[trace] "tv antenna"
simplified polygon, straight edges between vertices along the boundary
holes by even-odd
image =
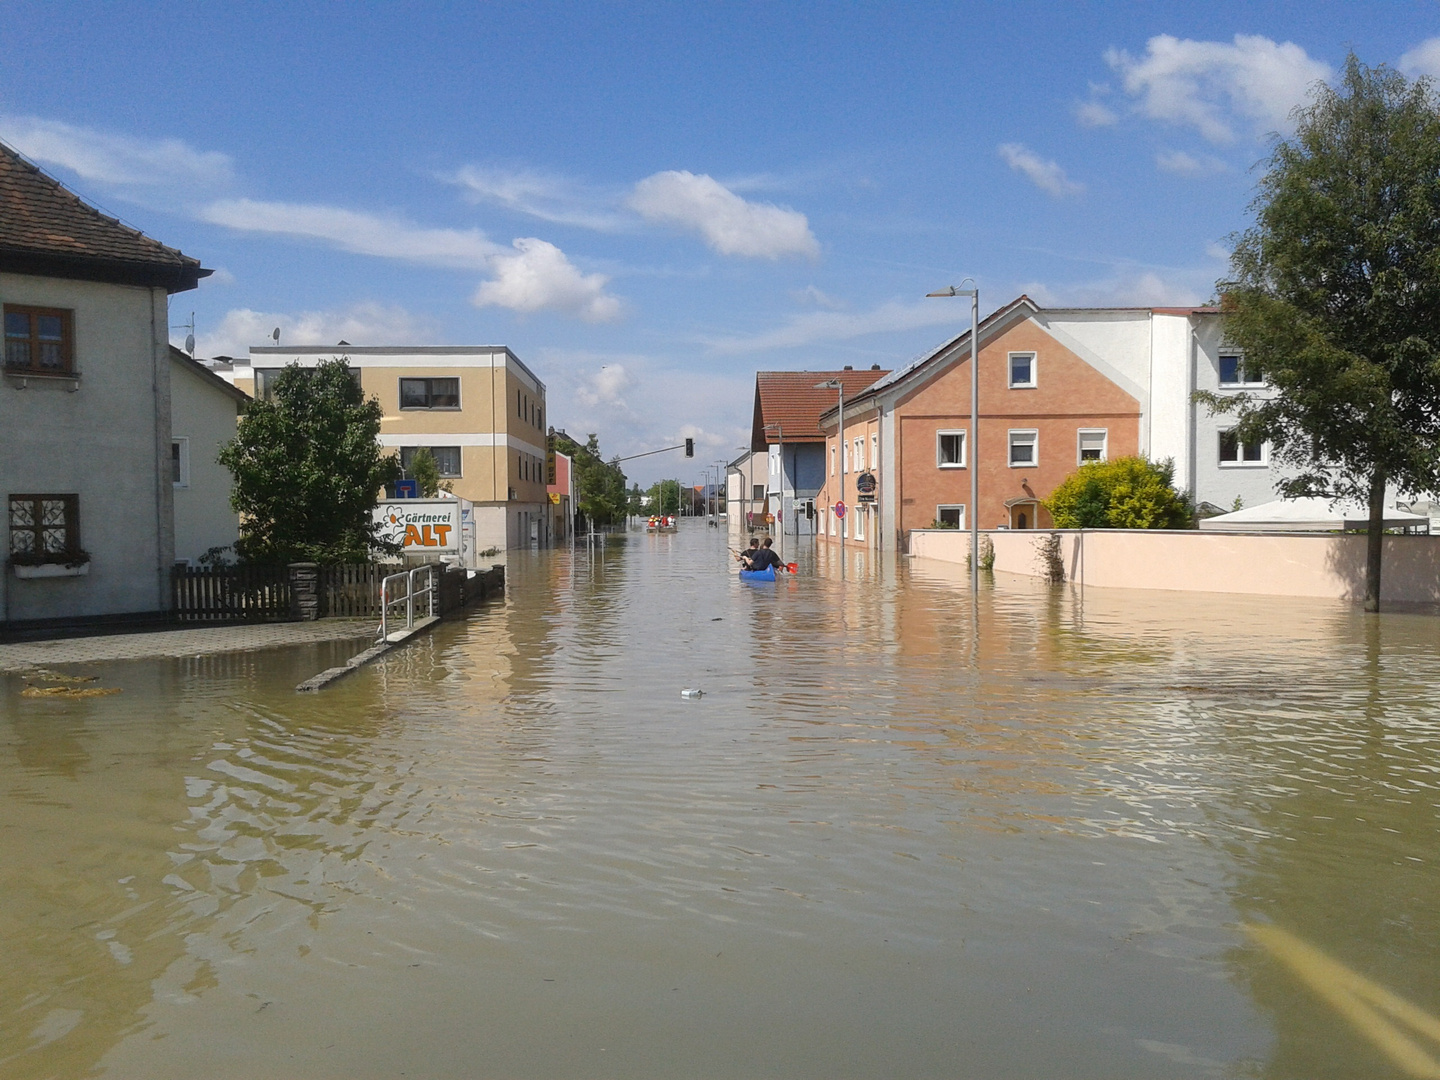
[[[192,310],[189,321],[183,324],[172,325],[170,329],[179,329],[183,328],[188,330],[184,347],[189,356],[193,361],[195,353],[195,314]]]

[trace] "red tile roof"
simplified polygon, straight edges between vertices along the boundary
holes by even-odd
[[[820,415],[836,406],[840,390],[833,388],[817,388],[817,384],[836,379],[841,381],[846,401],[889,373],[884,369],[832,371],[785,371],[757,372],[755,405],[752,432],[752,450],[763,450],[771,441],[798,442],[823,442],[824,435],[819,425]]]
[[[199,278],[210,274],[199,262],[99,212],[4,144],[0,144],[0,270],[44,276],[164,287],[171,293],[195,288]]]

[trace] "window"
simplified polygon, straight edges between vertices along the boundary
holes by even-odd
[[[1029,352],[1008,354],[1009,370],[1009,387],[1014,388],[1036,387],[1036,354]]]
[[[461,474],[461,449],[457,446],[434,446],[428,448],[436,463],[441,478],[459,478]],[[400,447],[400,459],[402,468],[407,474],[412,472],[414,458],[421,447]]]
[[[1108,433],[1107,429],[1081,429],[1077,432],[1078,454],[1077,460],[1080,465],[1090,461],[1107,461],[1107,449]]]
[[[253,368],[255,397],[257,400],[274,401],[276,383],[287,368]],[[361,386],[361,376],[359,368],[348,368],[350,374],[357,386]],[[301,368],[302,372],[308,373],[313,371],[313,368]]]
[[[400,378],[400,409],[458,409],[460,405],[458,377],[440,378]]]
[[[854,460],[853,471],[858,472],[863,471],[865,467],[864,450],[864,440],[862,436],[853,440],[853,456]]]
[[[853,512],[854,516],[854,539],[859,540],[865,540],[865,518],[869,508],[862,506],[857,506]]]
[[[1009,463],[1011,467],[1030,467],[1038,464],[1038,432],[1034,430],[1010,430],[1009,435]]]
[[[832,476],[836,474],[837,449],[835,447],[831,447],[831,455],[830,472]]]
[[[752,501],[759,502],[764,502],[766,493],[765,485],[761,484],[752,484]]]
[[[190,482],[189,467],[189,437],[172,438],[171,469],[172,484],[177,488],[187,488]]]
[[[1219,435],[1219,463],[1222,467],[1259,466],[1265,465],[1268,457],[1265,444],[1242,442],[1233,431],[1221,431]]]
[[[1219,381],[1221,386],[1256,386],[1263,385],[1263,379],[1257,365],[1252,361],[1248,361],[1241,353],[1237,352],[1222,352],[1219,356]]]
[[[935,519],[942,528],[965,529],[965,506],[960,504],[937,505]]]
[[[7,369],[29,372],[62,374],[73,372],[73,313],[67,310],[5,305],[4,310],[5,336],[5,365]]]
[[[965,444],[966,434],[963,430],[937,431],[937,467],[942,468],[960,468],[965,466]]]
[[[879,468],[878,438],[878,434],[872,434],[870,438],[870,466],[871,470]]]
[[[9,500],[10,551],[12,556],[73,555],[80,551],[78,528],[78,496],[73,494],[52,494],[48,495],[10,495]]]

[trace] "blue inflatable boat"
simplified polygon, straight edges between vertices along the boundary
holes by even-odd
[[[772,582],[776,581],[776,575],[773,567],[768,567],[762,571],[745,570],[743,569],[739,571],[740,580],[746,582]]]

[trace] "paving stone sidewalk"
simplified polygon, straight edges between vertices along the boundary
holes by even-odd
[[[273,648],[337,640],[373,638],[377,632],[374,619],[325,619],[312,622],[256,624],[199,628],[0,644],[0,672],[15,672],[56,665],[153,658],[182,657]]]

